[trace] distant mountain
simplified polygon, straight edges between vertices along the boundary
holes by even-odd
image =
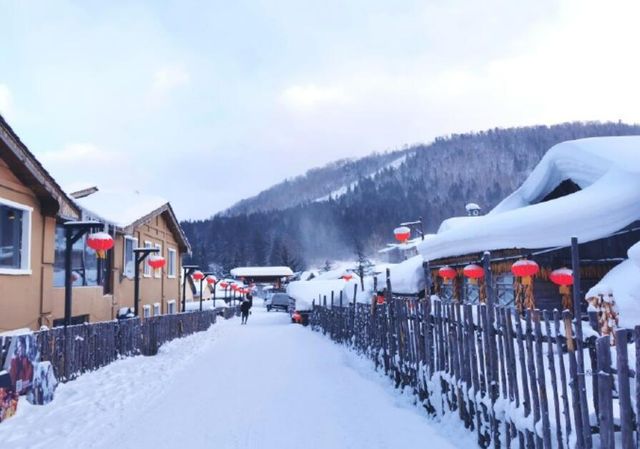
[[[499,129],[441,137],[429,144],[419,145],[397,152],[372,155],[362,159],[340,161],[322,168],[311,170],[304,176],[281,183],[252,198],[242,201],[224,213],[207,220],[189,221],[182,223],[194,250],[191,261],[203,265],[210,264],[221,271],[240,265],[286,264],[297,270],[311,263],[376,255],[376,251],[392,240],[392,230],[401,222],[423,217],[426,230],[434,233],[444,218],[465,214],[464,205],[469,202],[479,203],[485,212],[518,187],[549,148],[559,142],[585,137],[640,134],[640,126],[620,123],[577,122],[557,125]]]
[[[345,191],[348,187],[357,183],[359,179],[372,176],[388,166],[403,160],[410,150],[404,150],[382,153],[375,153],[359,159],[344,159],[333,162],[323,167],[309,170],[305,174],[279,183],[255,196],[242,200],[221,213],[224,216],[231,216],[284,209],[315,200],[326,200],[330,196],[338,196]]]

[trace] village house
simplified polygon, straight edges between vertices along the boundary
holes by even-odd
[[[167,200],[132,192],[125,194],[89,188],[71,195],[66,194],[16,135],[4,119],[0,116],[0,332],[20,328],[37,329],[42,326],[52,327],[62,324],[64,316],[64,273],[65,239],[63,223],[74,220],[97,220],[114,238],[114,247],[106,253],[106,259],[99,259],[94,251],[86,246],[86,235],[74,245],[72,255],[73,302],[72,323],[115,319],[123,308],[133,308],[134,247],[157,248],[167,261],[164,268],[154,271],[146,262],[142,268],[140,287],[140,316],[179,312],[181,256],[191,248]]]
[[[76,321],[112,319],[128,308],[134,308],[134,247],[157,249],[167,262],[162,269],[153,269],[146,260],[142,265],[140,277],[140,291],[139,314],[144,317],[180,312],[180,279],[182,254],[190,251],[190,247],[170,204],[163,198],[135,192],[101,190],[92,187],[70,194],[81,209],[83,219],[97,220],[105,224],[105,229],[114,239],[114,246],[103,261],[97,259],[93,251],[80,243],[74,256],[74,285],[83,288],[74,290],[73,314]],[[60,264],[56,287],[63,286],[64,267]],[[63,251],[56,251],[56,260],[62,260]],[[63,297],[64,289],[55,293]],[[57,235],[62,236],[59,227]]]
[[[468,264],[479,264],[484,252],[491,251],[491,264],[498,302],[511,305],[522,288],[522,279],[512,275],[511,268],[513,263],[526,257],[538,263],[540,270],[533,278],[532,290],[535,307],[543,309],[561,308],[563,298],[558,287],[549,281],[551,270],[571,266],[571,238],[576,236],[580,244],[581,297],[613,267],[627,257],[627,250],[640,239],[640,136],[602,137],[563,142],[550,149],[521,186],[486,215],[457,217],[444,221],[435,235],[418,245],[421,256],[429,262],[435,291],[446,301],[478,302],[482,295],[482,281],[477,283],[463,275],[463,268]],[[453,274],[453,279],[444,280],[442,268]]]
[[[74,220],[80,217],[79,209],[25,146],[4,119],[0,115],[0,332],[18,328],[37,328],[41,325],[50,325],[55,307],[53,294],[55,230],[57,221]]]

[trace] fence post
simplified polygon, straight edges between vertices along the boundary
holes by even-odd
[[[614,437],[613,404],[612,397],[613,381],[611,372],[610,336],[605,336],[597,339],[596,343],[597,351],[597,360],[599,383],[598,393],[599,399],[599,405],[598,418],[600,433],[601,449],[614,449]]]
[[[581,275],[580,270],[578,241],[577,237],[571,237],[571,247],[573,278],[573,309],[574,314],[577,354],[579,396],[581,413],[583,438],[585,449],[592,449],[592,440],[587,403],[584,360],[583,343],[583,337],[581,317]]]
[[[618,329],[615,334],[616,336],[616,345],[617,367],[620,416],[622,449],[634,449],[633,438],[634,429],[633,424],[633,414],[630,389],[630,375],[627,344],[628,345],[630,331],[626,329]]]

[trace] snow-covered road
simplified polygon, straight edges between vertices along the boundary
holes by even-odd
[[[0,448],[113,448],[122,449],[279,448],[360,448],[364,449],[385,448],[427,447],[441,449],[473,447],[471,435],[466,432],[455,443],[405,397],[392,390],[388,380],[373,371],[370,362],[358,357],[320,335],[300,326],[290,324],[288,314],[268,313],[260,307],[254,307],[248,326],[241,326],[239,319],[220,321],[208,331],[171,342],[163,347],[157,356],[125,359],[60,387],[53,403],[39,407],[21,401],[18,415],[0,425]]]

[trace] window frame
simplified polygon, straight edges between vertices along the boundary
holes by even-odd
[[[147,257],[144,261],[143,272],[143,277],[146,278],[151,278],[152,276],[152,270]],[[144,248],[147,249],[153,249],[154,245],[152,241],[145,240],[144,243]]]
[[[0,204],[20,210],[23,212],[22,225],[22,233],[20,245],[21,257],[20,259],[21,263],[21,268],[0,268],[0,275],[32,275],[31,264],[32,230],[32,221],[33,207],[19,203],[0,197]]]
[[[175,314],[176,312],[176,300],[174,299],[167,301],[167,313],[170,314]]]
[[[162,277],[162,268],[157,268],[159,269],[153,269],[153,277],[157,279],[161,279]],[[154,243],[154,247],[160,251],[157,253],[159,256],[163,256],[163,252],[162,243]]]
[[[122,268],[123,276],[129,279],[133,279],[135,276],[135,254],[133,251],[137,246],[138,242],[138,238],[130,235],[123,235],[123,242],[124,243],[123,250],[123,266]],[[127,271],[127,240],[132,240],[131,251],[131,259],[133,263],[133,268],[130,274]]]
[[[161,311],[161,304],[158,302],[157,302],[153,304],[153,316],[158,316],[162,314]]]
[[[144,304],[143,307],[143,318],[150,318],[151,316],[151,305],[148,304]]]
[[[167,277],[172,279],[176,278],[177,269],[177,250],[171,247],[167,247]]]

